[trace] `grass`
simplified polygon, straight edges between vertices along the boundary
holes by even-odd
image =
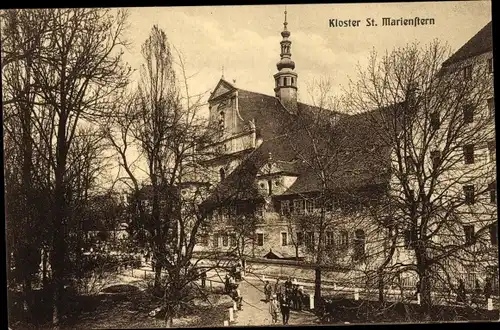
[[[146,291],[141,290],[133,285],[122,284],[108,287],[101,294],[90,296],[78,296],[68,302],[68,312],[61,323],[61,329],[91,329],[122,328],[165,328],[165,323],[148,315],[157,305]],[[174,327],[212,327],[221,326],[227,313],[227,308],[233,305],[228,297],[215,294],[210,294],[211,305],[193,307],[190,314],[174,320]],[[51,310],[44,311],[45,320],[41,320],[35,324],[28,324],[24,322],[15,322],[15,315],[11,315],[9,324],[12,329],[47,329],[51,328],[50,320]]]

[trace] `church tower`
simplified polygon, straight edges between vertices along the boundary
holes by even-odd
[[[291,42],[289,39],[290,33],[287,29],[287,11],[285,10],[285,14],[284,29],[281,33],[283,38],[280,43],[281,47],[280,60],[277,64],[278,72],[274,75],[275,83],[275,96],[280,99],[281,103],[285,106],[286,109],[292,113],[297,113],[297,74],[293,71],[295,67],[295,63],[291,59]]]

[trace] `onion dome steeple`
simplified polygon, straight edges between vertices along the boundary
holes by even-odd
[[[287,12],[285,8],[284,30],[281,33],[282,39],[280,43],[281,49],[280,60],[277,64],[278,73],[274,74],[275,84],[275,89],[276,97],[278,97],[287,110],[293,113],[297,112],[297,74],[293,71],[295,68],[295,64],[291,59],[291,42],[289,38],[291,34],[287,27],[288,24],[287,19]]]
[[[284,28],[280,35],[284,38],[280,43],[281,45],[281,51],[280,55],[281,59],[277,64],[277,69],[280,70],[285,68],[294,69],[296,64],[291,60],[291,42],[288,38],[290,37],[291,33],[287,29],[287,12],[285,9],[285,20],[283,24]]]

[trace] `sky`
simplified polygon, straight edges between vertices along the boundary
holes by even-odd
[[[298,89],[299,101],[308,102],[307,86],[315,79],[328,78],[333,84],[336,91],[347,84],[350,77],[355,78],[357,64],[365,65],[370,52],[374,50],[379,53],[416,41],[425,44],[437,38],[448,44],[454,52],[491,20],[491,1],[438,1],[433,2],[354,4],[303,4],[286,6],[288,26],[292,43],[292,58],[296,64],[295,70],[298,74]],[[130,8],[129,28],[126,35],[132,45],[126,50],[124,59],[135,69],[139,69],[142,62],[140,49],[155,24],[165,31],[171,45],[181,52],[189,75],[194,75],[189,82],[191,93],[199,93],[213,90],[221,76],[224,67],[224,78],[240,88],[272,95],[274,86],[273,74],[277,72],[276,64],[279,60],[281,34],[283,27],[285,5],[246,5],[240,6],[154,7]],[[417,26],[381,26],[382,17],[403,18],[417,17],[435,19],[435,25]],[[362,27],[329,27],[329,19],[350,20],[361,20]],[[366,18],[374,18],[379,24],[375,27],[365,27]]]
[[[424,44],[437,38],[449,45],[451,51],[456,51],[491,20],[491,1],[447,1],[443,2],[355,4],[328,4],[286,5],[287,18],[292,44],[292,58],[295,63],[298,76],[298,97],[301,102],[310,103],[307,87],[314,79],[327,78],[333,83],[334,93],[340,93],[341,87],[347,85],[351,76],[354,80],[358,64],[366,65],[370,52],[374,50],[379,53],[417,41]],[[283,26],[285,5],[255,5],[253,6],[159,7],[129,8],[130,17],[126,37],[130,44],[123,57],[136,71],[132,78],[137,81],[140,66],[143,62],[140,51],[142,44],[148,37],[154,24],[164,30],[172,47],[181,52],[188,73],[190,94],[205,93],[205,101],[216,86],[224,71],[224,78],[240,88],[274,96],[274,75],[277,71],[276,64],[279,60],[281,33]],[[435,25],[382,27],[382,17],[403,18],[417,17],[435,19]],[[329,19],[349,20],[361,20],[362,25],[358,27],[329,27]],[[379,26],[365,27],[366,18],[374,18]],[[118,167],[110,171],[110,178],[116,178]],[[137,158],[136,151],[129,151],[132,160]],[[141,177],[146,173],[140,170],[136,173]]]

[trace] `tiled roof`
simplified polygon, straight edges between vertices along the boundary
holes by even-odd
[[[243,160],[240,166],[233,171],[215,190],[209,201],[218,202],[236,199],[249,199],[262,198],[256,185],[255,179],[261,167],[268,163],[270,153],[278,166],[298,174],[298,180],[283,194],[287,195],[307,193],[318,191],[322,185],[317,168],[313,165],[317,156],[322,157],[322,163],[327,164],[328,188],[332,190],[357,189],[364,186],[376,185],[388,182],[387,167],[383,163],[389,160],[390,148],[382,143],[376,127],[370,120],[378,116],[377,110],[349,116],[299,103],[298,116],[287,112],[276,98],[261,94],[239,90],[239,105],[240,113],[245,120],[255,119],[256,127],[261,129],[263,143]],[[315,140],[313,144],[311,137]]]
[[[483,27],[480,31],[469,40],[460,48],[448,59],[443,63],[444,68],[445,67],[463,60],[485,53],[493,50],[493,43],[492,24],[491,20],[487,25]]]

